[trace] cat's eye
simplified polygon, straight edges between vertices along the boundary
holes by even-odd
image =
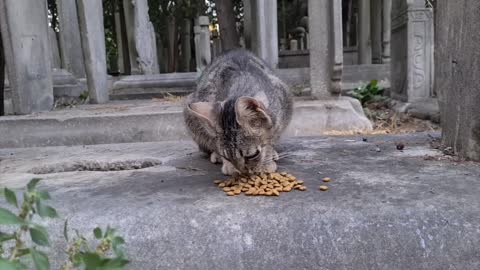
[[[245,156],[245,159],[253,159],[257,158],[260,154],[260,150],[257,149],[255,153],[251,155],[247,156]]]

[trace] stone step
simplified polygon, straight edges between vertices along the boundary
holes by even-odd
[[[184,126],[181,103],[154,99],[147,100],[113,101],[107,104],[97,105],[84,105],[55,111],[38,113],[22,116],[6,116],[0,118],[0,148],[33,147],[71,145],[83,145],[140,142],[148,142],[187,139],[189,136]],[[372,129],[372,125],[366,118],[358,101],[347,97],[343,97],[333,100],[316,101],[296,100],[292,122],[286,133],[287,136],[309,136],[322,135],[325,131],[364,130]]]

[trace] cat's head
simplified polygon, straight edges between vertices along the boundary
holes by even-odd
[[[274,136],[273,131],[273,123],[268,111],[268,101],[263,93],[254,97],[241,97],[220,102],[213,103],[207,102],[201,102],[189,104],[188,108],[198,119],[201,123],[202,127],[215,139],[217,153],[232,164],[240,173],[247,173],[262,172],[267,164],[272,163],[271,143]]]

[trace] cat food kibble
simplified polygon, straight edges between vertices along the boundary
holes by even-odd
[[[331,179],[328,177],[326,177],[321,180],[324,182],[330,182]]]
[[[280,173],[262,173],[258,175],[244,176],[237,176],[224,181],[215,180],[214,183],[220,187],[228,196],[240,195],[241,193],[245,193],[245,195],[252,196],[262,195],[267,196],[279,196],[281,192],[289,192],[295,189],[303,191],[307,189],[302,180],[297,180],[297,178],[285,172]]]
[[[325,186],[323,185],[318,188],[322,191],[325,191],[329,189],[328,186]]]

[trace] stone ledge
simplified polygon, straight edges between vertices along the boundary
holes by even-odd
[[[38,113],[24,116],[7,116],[0,118],[0,148],[69,145],[81,145],[117,143],[163,141],[183,139],[190,138],[185,128],[182,113],[183,109],[180,103],[153,101],[132,101],[122,102],[118,101],[100,105],[81,105],[72,109],[63,109],[58,111]],[[344,97],[336,100],[314,101],[296,101],[293,120],[287,136],[311,136],[320,135],[327,131],[361,130],[371,129],[371,125],[364,115],[358,102],[353,99]]]

